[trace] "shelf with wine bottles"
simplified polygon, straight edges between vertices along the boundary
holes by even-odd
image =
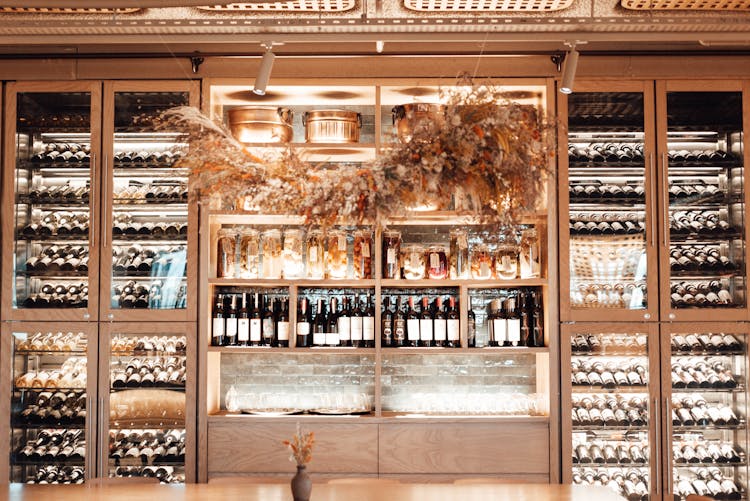
[[[31,422],[19,419],[11,419],[11,428],[18,429],[38,430],[45,429],[59,430],[76,429],[85,429],[85,420],[80,420],[69,422],[50,421],[48,422]]]
[[[89,238],[87,228],[82,233],[76,234],[34,235],[25,234],[19,231],[16,235],[16,241],[37,242],[55,242],[60,241],[71,242],[88,243]]]
[[[626,437],[628,433],[641,432],[648,432],[649,428],[647,424],[641,425],[604,425],[584,424],[578,425],[574,424],[571,429],[575,432],[585,432],[598,437],[609,435],[611,433],[618,437],[625,433]]]
[[[171,419],[149,418],[129,418],[125,419],[111,419],[111,430],[134,430],[171,428],[184,429],[186,424],[184,419]]]
[[[288,287],[292,286],[305,287],[328,288],[336,288],[371,289],[375,287],[375,280],[369,279],[323,279],[319,280],[313,279],[273,279],[253,278],[249,279],[237,278],[210,278],[207,283],[212,286],[261,287],[259,288],[276,287]]]
[[[485,280],[461,279],[456,280],[446,279],[422,279],[418,280],[400,279],[382,279],[380,282],[382,287],[401,288],[419,288],[442,287],[457,287],[464,286],[468,288],[509,287],[526,287],[543,286],[547,284],[547,280],[543,278],[530,278],[526,279],[520,279],[498,280],[491,279]]]
[[[600,393],[624,393],[647,394],[649,391],[649,387],[644,385],[632,386],[604,387],[599,385],[575,385],[571,388],[573,393],[589,393],[593,392]]]
[[[261,346],[209,346],[207,351],[232,354],[256,354],[279,353],[312,354],[375,354],[375,348],[336,346],[287,347],[275,347],[265,345]]]

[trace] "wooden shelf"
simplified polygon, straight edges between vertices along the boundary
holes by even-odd
[[[209,423],[223,423],[242,420],[259,421],[276,421],[281,420],[293,422],[299,421],[303,422],[344,422],[363,421],[369,423],[424,423],[428,422],[437,423],[469,422],[517,423],[523,423],[546,424],[550,421],[548,416],[515,416],[493,415],[432,415],[417,413],[384,412],[379,417],[375,413],[360,415],[329,415],[307,414],[296,414],[277,416],[262,416],[221,411],[208,416]]]
[[[381,352],[385,354],[438,354],[442,353],[446,354],[450,353],[471,354],[481,355],[492,354],[502,354],[506,355],[515,354],[532,354],[549,353],[548,347],[492,347],[470,348],[466,347],[456,348],[430,347],[382,347]]]
[[[442,280],[426,279],[417,280],[399,279],[380,279],[381,287],[398,288],[417,288],[456,287],[465,286],[469,288],[508,288],[538,286],[543,286],[547,284],[547,279],[537,278],[531,279],[497,280],[475,280],[471,279],[459,280],[454,280],[446,279]]]
[[[296,354],[317,354],[321,353],[336,354],[375,354],[375,348],[332,347],[315,347],[295,348],[289,347],[256,347],[224,346],[220,347],[214,346],[209,346],[207,351],[212,352],[235,354],[262,354],[273,353]]]
[[[375,280],[369,279],[329,279],[325,280],[303,279],[250,279],[228,278],[213,278],[208,280],[208,285],[219,286],[273,287],[287,287],[294,285],[301,287],[342,288],[373,288],[375,285]]]

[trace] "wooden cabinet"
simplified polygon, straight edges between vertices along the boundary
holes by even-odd
[[[199,476],[201,480],[234,473],[246,475],[284,474],[292,469],[279,441],[292,435],[295,422],[316,433],[316,454],[310,469],[322,475],[375,475],[446,478],[470,475],[500,474],[508,478],[547,481],[557,477],[556,437],[557,385],[555,357],[550,356],[557,348],[554,272],[546,263],[555,259],[554,226],[549,224],[545,207],[531,212],[520,227],[536,233],[542,257],[536,275],[496,278],[489,268],[487,279],[469,276],[436,278],[421,275],[417,264],[409,278],[402,278],[401,257],[418,264],[435,247],[435,260],[448,249],[453,229],[467,230],[469,247],[489,244],[489,252],[499,247],[499,235],[483,235],[481,225],[457,218],[451,211],[416,212],[388,223],[388,232],[398,232],[402,248],[391,256],[398,272],[393,278],[383,273],[390,234],[366,225],[340,221],[324,233],[328,246],[314,252],[323,254],[334,246],[348,261],[344,273],[312,273],[310,266],[294,267],[295,262],[308,263],[314,228],[306,228],[299,217],[266,215],[234,208],[204,207],[201,213],[201,275],[206,277],[199,301],[201,385],[201,418]],[[404,101],[405,92],[420,92],[421,100],[437,100],[437,87],[424,82],[388,81],[379,86],[354,80],[309,85],[280,82],[264,105],[291,109],[295,117],[292,125],[295,147],[314,163],[350,169],[375,156],[396,136],[390,109]],[[270,346],[212,346],[212,315],[219,293],[241,305],[243,296],[263,304],[289,302],[290,347],[282,347],[269,337]],[[414,347],[390,347],[394,333],[384,334],[383,321],[397,303],[404,307],[411,299],[419,312],[421,303],[455,305],[459,327],[452,347],[420,346],[429,342],[413,337]],[[538,345],[491,347],[488,315],[492,301],[533,297],[540,304]],[[314,337],[306,348],[297,323],[305,321],[299,308],[303,299],[315,308],[345,301],[362,305],[362,318],[371,318],[371,329],[364,324],[362,343],[346,346],[353,337]],[[337,107],[362,113],[361,143],[335,144],[301,143],[305,133],[300,116],[306,111]],[[245,275],[244,248],[230,252],[238,264],[225,276],[219,277],[217,240],[220,235],[237,245],[246,234],[260,239],[259,270]],[[225,120],[233,107],[249,104],[236,91],[236,82],[212,81],[206,88],[206,107],[214,118]],[[290,266],[279,274],[265,275],[264,235],[277,240]],[[355,235],[369,231],[372,275],[358,275],[354,263]],[[508,89],[533,88],[531,102],[542,109],[550,106],[548,81],[507,82]],[[512,436],[523,436],[528,450],[529,464],[511,464]],[[240,459],[225,452],[253,448]],[[410,456],[420,451],[425,453],[420,463]],[[549,190],[549,203],[554,204],[554,190]]]

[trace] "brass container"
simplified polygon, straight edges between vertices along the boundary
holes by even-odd
[[[411,103],[394,106],[392,110],[392,121],[396,129],[399,140],[403,142],[410,142],[414,131],[419,125],[425,121],[429,121],[434,123],[438,127],[442,126],[445,120],[445,105],[434,103]]]
[[[292,122],[294,114],[289,109],[277,107],[263,106],[245,106],[232,109],[228,113],[231,134],[240,142],[245,143],[287,143],[291,141],[293,136]]]
[[[307,143],[355,143],[359,142],[360,132],[362,125],[361,114],[353,111],[333,109],[326,110],[315,110],[307,112],[303,115],[303,124],[305,127],[305,138]]]

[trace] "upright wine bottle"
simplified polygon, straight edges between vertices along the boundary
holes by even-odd
[[[516,306],[516,297],[511,296],[506,299],[505,304],[507,328],[507,337],[505,342],[505,346],[512,346],[514,347],[519,346],[521,339],[521,317],[517,307]]]
[[[401,296],[397,296],[396,304],[393,316],[393,347],[401,347],[406,345],[406,318],[401,306]]]
[[[232,293],[229,307],[226,312],[225,333],[225,337],[224,344],[227,346],[236,346],[237,344],[238,321],[237,316],[236,299],[237,295]]]
[[[446,347],[460,347],[460,328],[459,313],[455,306],[455,297],[450,295],[446,315],[447,342]]]
[[[272,305],[272,302],[267,295],[262,295],[263,308],[261,314],[262,319],[261,322],[262,323],[261,327],[263,344],[267,346],[277,346],[277,341],[275,337],[275,322],[274,313]]]
[[[262,346],[263,342],[262,333],[262,321],[259,302],[259,296],[257,292],[254,295],[252,308],[250,314],[250,320],[249,324],[250,328],[250,346]]]
[[[408,308],[406,314],[406,346],[415,347],[418,345],[420,338],[420,317],[414,308],[414,301],[413,296],[410,296],[408,300]]]
[[[223,346],[225,339],[225,324],[224,301],[224,296],[218,293],[212,316],[212,346]]]
[[[297,315],[296,330],[296,347],[308,347],[312,345],[311,334],[311,315],[308,298],[304,297],[299,300],[299,306]]]
[[[325,301],[319,298],[317,301],[315,316],[313,322],[313,346],[325,346],[326,340],[326,334],[327,318],[325,308]]]
[[[375,314],[374,307],[372,303],[372,296],[368,293],[366,306],[363,309],[362,321],[363,323],[363,347],[374,348],[375,346]]]
[[[448,346],[447,325],[447,318],[445,313],[443,310],[442,297],[438,296],[435,302],[435,306],[433,318],[433,325],[434,345],[438,347],[444,347]]]
[[[326,327],[325,342],[326,346],[338,346],[340,343],[340,339],[338,331],[338,317],[340,313],[338,307],[338,299],[334,296],[331,300],[330,310],[328,314]]]
[[[363,337],[363,320],[359,297],[353,297],[350,306],[350,327],[351,343],[354,348],[359,348],[364,346]]]
[[[339,336],[339,345],[347,347],[352,346],[351,339],[351,315],[349,299],[344,296],[343,301],[342,310],[337,319],[338,332]]]
[[[281,308],[279,311],[277,320],[275,326],[275,338],[279,347],[289,347],[289,335],[290,331],[289,324],[289,299],[285,298],[282,302]]]
[[[544,311],[543,309],[541,291],[535,290],[531,290],[532,309],[531,322],[533,322],[532,330],[530,338],[531,342],[530,347],[544,347]]]
[[[507,320],[505,317],[502,306],[502,300],[498,299],[495,299],[490,302],[490,314],[488,318],[489,330],[489,346],[493,347],[504,346],[505,342],[507,339]]]
[[[393,319],[394,315],[390,308],[390,300],[387,296],[383,298],[383,307],[381,317],[381,347],[391,347],[393,344]]]
[[[421,309],[419,317],[419,341],[418,346],[424,347],[428,347],[432,346],[434,341],[433,326],[433,320],[429,306],[429,301],[427,297],[423,297]]]
[[[468,347],[476,347],[476,316],[473,310],[469,307],[467,314],[468,315],[467,326],[467,341]]]

